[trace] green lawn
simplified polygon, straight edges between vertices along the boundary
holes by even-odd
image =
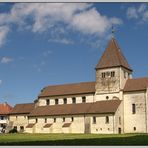
[[[61,145],[59,146],[66,145],[148,145],[148,134],[131,134],[113,135],[108,135],[90,134],[0,134],[0,145]]]

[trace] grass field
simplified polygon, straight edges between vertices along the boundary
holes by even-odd
[[[113,135],[108,135],[90,134],[0,134],[0,145],[61,145],[59,146],[68,145],[84,145],[82,146],[89,145],[148,145],[148,134],[131,134]]]

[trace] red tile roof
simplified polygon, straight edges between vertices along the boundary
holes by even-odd
[[[119,100],[109,100],[107,101],[99,101],[92,103],[88,103],[72,104],[53,105],[49,106],[39,106],[34,109],[28,116],[50,116],[67,115],[71,115],[88,114],[93,114],[110,113],[114,113],[117,109],[119,105],[122,102]]]
[[[123,54],[115,39],[116,38],[112,38],[109,43],[100,60],[96,67],[96,69],[99,69],[108,68],[121,66],[128,69],[128,70],[132,71],[132,70]]]
[[[147,89],[148,85],[148,76],[147,78],[143,78],[129,79],[127,81],[124,88],[124,92],[134,91],[145,90]]]
[[[10,113],[11,114],[29,114],[34,108],[35,104],[33,103],[28,103],[24,104],[16,104]]]
[[[83,82],[81,83],[77,83],[69,84],[59,85],[49,86],[43,89],[39,96],[40,97],[54,96],[69,95],[75,94],[73,95],[80,94],[84,94],[93,93],[94,95],[95,91],[95,82]]]
[[[12,106],[8,105],[10,104],[4,103],[2,104],[0,104],[0,115],[6,115],[10,113],[12,109]]]

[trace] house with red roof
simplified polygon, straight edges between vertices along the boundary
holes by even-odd
[[[6,102],[1,104],[0,105],[0,134],[2,131],[3,133],[6,128],[8,124],[9,116],[9,114],[12,110],[12,106],[11,106],[7,103]]]

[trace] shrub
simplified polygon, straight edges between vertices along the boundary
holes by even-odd
[[[17,133],[17,129],[14,128],[10,130],[9,133]]]

